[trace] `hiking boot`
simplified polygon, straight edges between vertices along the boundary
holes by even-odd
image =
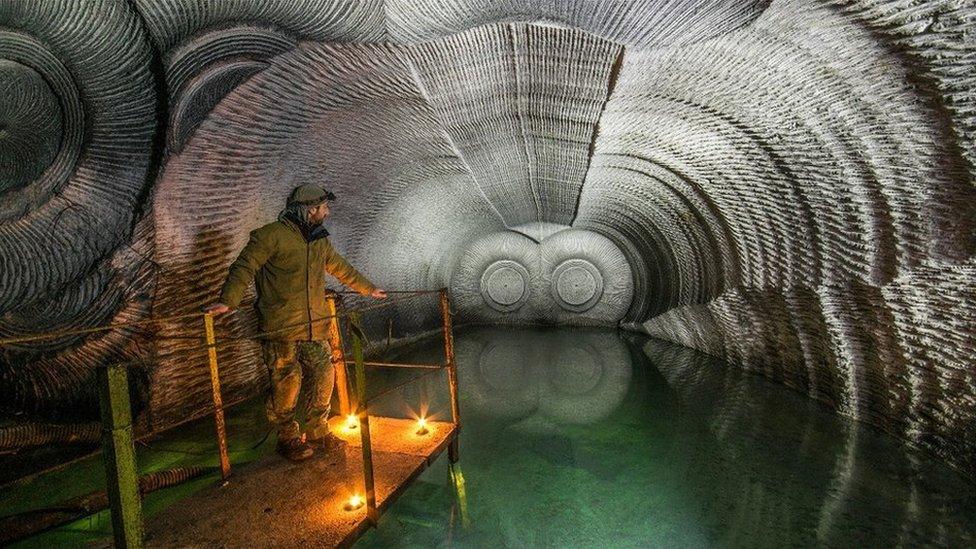
[[[308,439],[308,442],[314,447],[330,453],[334,451],[342,450],[348,443],[334,434],[330,433],[325,436],[320,438]]]
[[[284,440],[278,440],[276,447],[276,452],[282,455],[288,459],[295,462],[302,461],[312,456],[314,452],[313,448],[309,444],[305,442],[304,437]]]

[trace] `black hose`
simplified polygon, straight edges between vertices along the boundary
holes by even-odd
[[[0,451],[15,451],[52,444],[67,444],[98,443],[101,438],[101,424],[96,422],[80,424],[25,423],[6,427],[0,427]]]
[[[72,498],[55,506],[25,512],[0,518],[0,545],[6,545],[71,522],[105,509],[109,506],[107,492],[101,491]],[[218,470],[213,467],[194,466],[155,472],[140,476],[139,481],[139,489],[142,494],[173,486]]]

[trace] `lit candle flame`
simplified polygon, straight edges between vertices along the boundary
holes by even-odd
[[[345,509],[348,511],[356,510],[363,506],[364,502],[363,497],[358,494],[353,494],[345,505]]]
[[[416,435],[426,435],[429,431],[427,426],[427,422],[425,418],[422,417],[418,419],[417,426]]]
[[[359,421],[357,416],[353,414],[347,416],[344,428],[347,431],[352,431],[358,429],[359,425]]]

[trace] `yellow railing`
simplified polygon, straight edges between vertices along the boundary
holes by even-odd
[[[460,415],[458,399],[458,384],[453,339],[453,325],[449,297],[446,289],[440,289],[440,306],[445,356],[443,364],[417,364],[382,362],[366,362],[363,357],[363,338],[356,330],[352,330],[352,342],[353,360],[351,364],[355,367],[358,408],[354,414],[358,419],[360,427],[364,473],[364,487],[366,494],[367,516],[375,526],[378,516],[371,445],[369,403],[366,394],[365,366],[424,369],[432,371],[410,379],[405,383],[413,383],[435,371],[446,370],[451,404],[451,414],[453,429],[448,447],[450,463],[456,463],[459,458],[458,434],[460,427]],[[333,364],[337,374],[337,384],[340,377],[338,372],[343,372],[341,377],[348,378],[344,370],[351,362],[343,360]],[[373,400],[400,388],[406,384],[400,384],[372,397]],[[339,385],[340,403],[343,399],[341,395],[343,391],[348,392],[348,385]],[[354,313],[352,319],[356,323],[358,313]],[[338,321],[333,324],[338,333]],[[340,340],[338,348],[343,348]]]
[[[244,337],[217,338],[214,324],[214,315],[207,313],[195,313],[87,328],[0,339],[0,347],[14,347],[34,342],[107,332],[140,326],[203,319],[203,336],[209,364],[217,445],[222,481],[227,483],[231,473],[219,372],[218,349],[221,345],[246,339],[262,340],[273,338],[274,334],[301,325],[328,322],[328,341],[331,351],[330,360],[335,371],[340,414],[344,417],[354,415],[359,419],[363,457],[363,474],[368,519],[374,526],[378,518],[369,419],[369,400],[366,395],[365,367],[429,369],[427,374],[413,377],[406,383],[412,383],[435,371],[446,370],[451,402],[452,430],[448,447],[451,464],[458,461],[458,434],[460,426],[456,364],[454,355],[452,314],[447,288],[432,291],[389,291],[396,297],[374,305],[342,313],[336,292],[328,292],[328,315],[302,323]],[[439,293],[439,298],[445,358],[443,364],[417,364],[386,362],[368,362],[364,360],[364,337],[358,327],[359,315],[364,312],[389,306],[415,297]],[[133,459],[122,464],[106,462],[116,544],[123,547],[141,543],[142,524],[141,509],[133,509],[132,505],[139,505],[134,484],[136,464]],[[103,389],[103,422],[106,430],[121,433],[113,439],[106,437],[102,440],[107,458],[119,455],[134,456],[131,419],[121,426],[104,412],[128,407],[128,383],[111,383],[111,376],[100,376],[107,380]],[[340,322],[343,318],[351,320],[352,360],[347,360]],[[141,359],[105,367],[123,380],[125,367],[147,362]],[[355,367],[356,383],[356,400],[351,399],[348,366]],[[374,400],[404,385],[402,384],[370,397]]]

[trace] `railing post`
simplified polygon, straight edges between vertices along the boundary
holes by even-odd
[[[99,370],[100,402],[103,430],[104,463],[106,469],[107,491],[110,504],[115,546],[121,548],[139,548],[143,546],[143,522],[141,498],[138,487],[138,476],[133,438],[127,370],[125,365],[112,365]]]
[[[331,354],[330,360],[334,370],[339,403],[340,414],[344,417],[352,413],[351,411],[348,376],[344,354],[339,320],[337,315],[336,294],[332,291],[326,291],[327,313],[330,317],[327,336]]]
[[[449,458],[452,463],[456,463],[459,458],[458,436],[461,425],[458,395],[458,384],[455,358],[453,333],[449,294],[447,288],[442,288],[439,293],[442,317],[445,354],[445,363],[448,371],[448,375],[451,403],[452,420],[455,430],[448,449]]]
[[[364,487],[366,494],[367,518],[375,527],[378,517],[371,446],[368,404],[366,397],[366,390],[365,369],[363,353],[363,343],[357,330],[352,330],[352,342],[353,358],[355,362],[356,387],[359,410],[360,430],[364,472]],[[359,317],[358,313],[351,313],[350,320],[358,325]]]
[[[222,479],[226,481],[229,477],[231,471],[227,445],[224,412],[219,378],[213,315],[208,313],[204,315],[205,332],[208,351],[209,365],[212,388],[212,392],[214,407],[214,415],[221,473]]]
[[[466,529],[470,527],[470,521],[467,502],[465,482],[461,468],[459,463],[449,463],[449,476],[454,487],[461,519],[462,527]]]

